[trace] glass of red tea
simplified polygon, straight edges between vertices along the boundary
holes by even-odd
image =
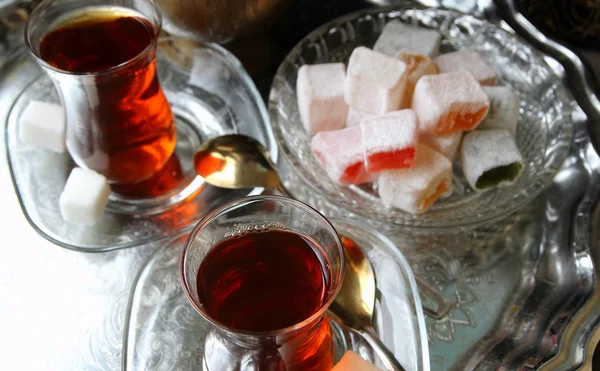
[[[181,264],[181,278],[185,293],[193,306],[212,326],[204,345],[204,362],[209,370],[325,371],[332,368],[334,360],[334,347],[330,325],[325,313],[340,289],[344,273],[343,246],[333,226],[316,210],[298,201],[278,196],[257,196],[236,200],[213,211],[198,223],[187,239]]]
[[[25,33],[26,42],[36,61],[50,77],[58,91],[65,112],[67,149],[78,166],[91,169],[107,177],[112,184],[129,184],[143,181],[151,177],[165,165],[174,151],[176,138],[176,129],[170,106],[158,81],[156,69],[156,48],[162,20],[158,7],[153,0],[44,0],[33,12],[28,22]]]

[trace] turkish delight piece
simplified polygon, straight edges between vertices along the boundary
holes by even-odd
[[[297,79],[297,98],[300,117],[306,130],[309,135],[313,135],[321,131],[342,129],[345,125],[348,108],[344,100],[345,68],[344,64],[340,63],[329,63],[327,64],[304,65],[299,68]]]
[[[345,101],[351,107],[358,110],[374,114],[381,114],[398,110],[404,97],[407,78],[407,71],[406,64],[398,59],[373,51],[365,47],[357,47],[350,56],[345,85]]]
[[[366,118],[374,116],[374,115],[370,113],[357,110],[353,108],[349,108],[348,115],[346,121],[346,127],[349,127],[359,125],[362,120]]]
[[[365,360],[359,355],[351,351],[347,351],[337,364],[330,371],[382,371],[372,364]]]
[[[408,72],[407,81],[403,102],[400,108],[410,108],[411,106],[415,85],[422,76],[427,75],[437,74],[438,72],[436,65],[431,59],[424,55],[415,53],[409,50],[403,49],[397,54],[397,58],[406,63]]]
[[[483,89],[490,99],[490,106],[488,114],[477,128],[482,130],[493,129],[503,129],[508,130],[516,139],[517,125],[520,113],[520,96],[510,86],[483,86]]]
[[[445,135],[441,136],[433,136],[425,133],[421,133],[419,140],[442,154],[447,157],[450,161],[454,161],[456,157],[461,140],[463,135],[463,131],[457,131],[450,134]]]
[[[414,113],[411,109],[407,109],[389,113],[384,115],[367,118],[361,121],[360,127],[362,131],[362,140],[365,157],[365,168],[368,173],[376,173],[385,170],[399,169],[412,167],[415,159],[416,147],[418,140],[418,124]]]
[[[477,52],[473,50],[464,49],[454,52],[443,54],[434,59],[440,74],[452,72],[467,71],[471,72],[477,81],[482,85],[494,85],[496,80],[496,73],[480,56]]]
[[[470,73],[466,71],[423,76],[416,85],[412,102],[412,108],[416,113],[420,126],[420,130],[432,135],[444,135],[459,131],[469,131],[475,129],[487,114],[490,104],[488,96]]]
[[[321,165],[331,179],[341,185],[358,184],[370,182],[374,181],[378,177],[367,173],[364,164],[364,152],[362,144],[362,135],[360,126],[353,126],[353,127],[332,131],[323,131],[314,136],[311,143],[313,152]]]
[[[475,190],[480,191],[497,186],[504,186],[514,184],[520,175],[523,168],[523,159],[513,137],[508,130],[502,130],[492,129],[471,132],[464,136],[461,148],[461,160],[463,172],[470,186]]]
[[[452,164],[448,158],[425,144],[419,143],[413,168],[384,171],[379,174],[378,185],[379,196],[386,206],[392,206],[413,214],[421,214],[427,211],[435,201],[443,195],[448,195],[452,188]]]
[[[441,39],[441,35],[435,30],[428,29],[409,25],[394,20],[387,23],[384,27],[381,34],[374,45],[374,50],[378,52],[392,56],[396,56],[400,50],[405,49],[411,50],[417,54],[421,54],[431,58],[437,56],[440,47]]]

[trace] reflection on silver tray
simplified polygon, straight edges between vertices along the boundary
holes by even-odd
[[[416,274],[427,278],[430,283],[453,301],[453,307],[449,314],[440,320],[426,319],[430,348],[432,370],[494,370],[498,369],[513,370],[522,367],[538,368],[558,353],[561,338],[571,319],[588,299],[594,288],[594,265],[590,251],[590,215],[600,196],[600,187],[590,187],[592,179],[600,180],[600,163],[586,136],[582,116],[578,115],[578,139],[571,149],[570,154],[549,189],[527,206],[504,221],[465,232],[430,235],[416,235],[405,231],[385,232],[407,256]],[[285,184],[296,197],[316,207],[327,216],[352,218],[367,223],[366,219],[336,207],[306,186],[282,163]],[[572,346],[581,350],[587,343],[588,333],[577,330],[578,336],[570,336],[571,345],[564,345],[564,351],[578,352],[567,348]],[[585,322],[594,324],[598,321],[598,313],[592,310]],[[569,365],[578,365],[582,358],[571,357]],[[572,215],[577,211],[578,216],[573,226]]]
[[[521,45],[510,50],[526,60],[542,60],[573,112],[565,121],[576,128],[574,145],[570,138],[559,144],[558,150],[563,158],[550,158],[559,173],[549,178],[548,189],[510,217],[463,231],[453,228],[442,230],[403,228],[371,218],[349,192],[333,192],[347,202],[332,203],[328,188],[317,192],[314,184],[306,184],[307,174],[298,175],[299,154],[284,151],[284,161],[281,165],[285,184],[294,196],[316,207],[328,216],[352,218],[374,226],[392,238],[410,260],[416,275],[428,278],[429,282],[454,302],[453,308],[448,315],[440,320],[427,319],[432,370],[455,370],[474,369],[483,370],[537,368],[551,360],[560,351],[560,342],[572,319],[586,302],[594,289],[595,270],[590,251],[590,214],[597,203],[599,194],[593,185],[600,180],[598,176],[599,163],[585,131],[585,117],[564,88],[564,70],[556,61],[539,53],[516,37],[501,32],[493,38],[494,42],[516,40],[516,44],[504,42],[498,45]],[[344,44],[343,30],[348,38],[359,38],[359,42],[372,42],[371,37],[361,38],[362,33],[379,32],[379,13],[410,20],[416,18],[419,23],[436,22],[436,10],[428,10],[419,18],[419,12],[387,10],[371,10],[343,17],[317,30],[298,46],[298,50],[314,50],[304,60],[309,63],[328,59],[329,43]],[[569,342],[562,347],[570,356],[555,364],[561,369],[581,365],[580,354],[589,339],[589,332],[569,329],[564,339]],[[272,118],[290,120],[290,116],[277,117],[281,112],[290,113],[278,105],[279,95],[294,90],[281,74],[271,98],[270,113]],[[474,32],[480,27],[479,20],[464,16],[452,37],[463,33],[478,38],[495,27],[485,25],[482,33]],[[598,311],[590,309],[581,321],[592,326],[600,319]],[[289,134],[279,130],[275,121],[275,134],[279,139]],[[291,64],[289,74],[297,66]],[[579,215],[573,224],[574,213]],[[528,198],[520,200],[522,206]]]
[[[23,55],[13,63],[6,66],[0,80],[0,119],[6,122],[6,146],[13,182],[23,211],[32,226],[44,237],[61,246],[82,251],[104,251],[138,245],[172,236],[193,225],[203,214],[221,203],[236,197],[261,193],[262,189],[230,191],[205,185],[193,170],[192,157],[198,145],[205,139],[228,133],[240,133],[254,137],[267,146],[274,161],[277,161],[277,149],[269,126],[265,107],[252,81],[235,57],[220,47],[210,44],[200,44],[177,38],[168,38],[159,40],[158,75],[177,120],[178,140],[176,151],[185,177],[180,188],[157,204],[140,202],[113,195],[101,220],[92,226],[73,225],[63,221],[58,206],[58,200],[73,163],[68,155],[53,153],[21,144],[17,135],[19,114],[31,99],[59,102],[56,93],[50,81],[27,55]],[[202,72],[210,69],[211,73],[193,74],[194,61],[201,64]]]

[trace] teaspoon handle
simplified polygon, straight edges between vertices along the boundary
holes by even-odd
[[[380,359],[384,364],[387,369],[391,371],[404,371],[406,370],[402,367],[393,354],[380,339],[371,325],[363,328],[360,332],[363,337],[369,344],[377,354]]]
[[[447,314],[452,307],[452,302],[432,287],[419,277],[415,276],[417,283],[422,295],[435,303],[434,308],[425,303],[422,304],[424,313],[430,317],[436,319],[441,319]],[[284,196],[295,199],[281,182],[274,190]]]

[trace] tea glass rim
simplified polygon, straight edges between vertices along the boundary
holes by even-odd
[[[214,209],[201,219],[191,231],[186,239],[180,261],[180,279],[182,283],[183,290],[188,300],[197,312],[206,320],[214,326],[218,328],[234,334],[245,336],[268,337],[274,337],[287,334],[299,329],[303,328],[324,315],[337,296],[341,288],[345,274],[345,255],[344,248],[338,233],[332,223],[316,209],[300,201],[287,197],[275,195],[256,195],[237,199],[224,204]],[[340,262],[339,271],[336,277],[332,277],[331,280],[335,287],[330,292],[328,300],[322,304],[317,311],[307,318],[295,324],[281,329],[266,331],[253,331],[243,330],[228,326],[212,317],[195,302],[190,291],[190,286],[186,278],[185,271],[185,258],[192,245],[196,235],[210,222],[216,217],[224,213],[252,203],[265,201],[272,201],[286,203],[289,205],[303,209],[321,219],[334,234],[340,258]]]
[[[156,22],[151,22],[154,29],[154,34],[151,42],[141,51],[135,56],[126,61],[119,64],[103,70],[92,72],[78,72],[65,70],[52,66],[39,56],[34,50],[32,41],[29,32],[32,26],[38,19],[42,11],[53,2],[61,0],[42,0],[34,9],[30,15],[24,29],[24,34],[25,44],[29,52],[35,59],[38,64],[44,68],[60,74],[73,76],[90,77],[101,76],[118,72],[126,68],[142,59],[157,47],[160,34],[162,29],[163,19],[162,13],[155,0],[144,0],[150,2],[153,10],[156,14]],[[107,1],[106,5],[115,6]],[[89,4],[82,7],[90,6]]]

